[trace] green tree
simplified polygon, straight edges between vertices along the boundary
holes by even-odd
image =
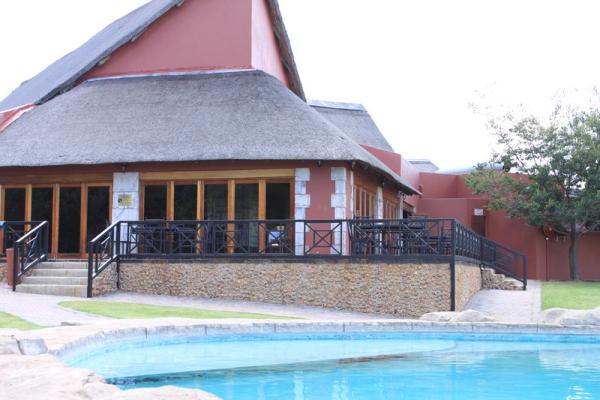
[[[558,107],[550,120],[544,124],[534,117],[517,119],[509,115],[500,120],[493,121],[490,125],[498,143],[499,151],[495,153],[490,163],[480,165],[465,181],[478,194],[486,194],[489,198],[489,209],[494,210],[505,210],[511,218],[523,219],[533,227],[550,227],[560,234],[568,236],[570,241],[569,262],[571,279],[578,280],[577,247],[579,239],[586,233],[600,229],[600,110],[570,112],[566,116]]]

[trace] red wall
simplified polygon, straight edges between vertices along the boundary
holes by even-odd
[[[307,210],[306,215],[306,219],[334,219],[334,210],[331,206],[331,196],[335,189],[335,183],[331,178],[331,167],[330,163],[325,163],[320,167],[313,165],[310,166],[310,180],[307,185],[307,192],[310,196],[310,206]]]
[[[363,145],[361,146],[375,156],[387,166],[399,175],[403,177],[411,186],[418,190],[421,182],[420,179],[420,172],[412,164],[399,154],[394,152],[381,149],[371,146]],[[403,200],[412,206],[416,206],[418,201],[418,196],[408,196]]]
[[[553,240],[547,241],[539,228],[531,227],[521,220],[512,220],[503,212],[492,212],[486,211],[486,236],[492,240],[496,241],[527,256],[529,277],[533,279],[565,280],[569,279],[569,270],[568,253],[569,243],[564,241],[557,242]],[[488,202],[484,197],[474,195],[465,183],[463,176],[428,173],[420,173],[420,179],[423,195],[419,200],[417,210],[419,215],[425,215],[431,217],[446,217],[455,218],[471,227],[471,217],[474,213],[474,208],[486,208]],[[600,280],[600,233],[584,236],[579,245],[578,252],[578,258],[581,280]]]
[[[137,40],[122,47],[114,53],[104,65],[95,68],[83,77],[82,81],[92,78],[166,72],[182,72],[215,70],[260,69],[280,79],[284,84],[288,84],[286,72],[281,61],[281,54],[273,31],[270,13],[266,0],[186,0],[181,7],[173,9],[154,23]]]
[[[276,77],[285,84],[288,85],[288,80],[286,72],[281,61],[282,57],[274,33],[270,11],[268,6],[266,0],[252,0],[253,5],[252,16],[252,67],[256,69],[262,70]]]
[[[584,280],[589,280],[600,281],[600,233],[593,233],[586,235],[580,239],[578,246],[578,264],[580,277]],[[548,279],[555,280],[569,280],[569,268],[568,261],[563,262],[562,260],[568,260],[569,241],[551,239],[547,241],[547,257]]]

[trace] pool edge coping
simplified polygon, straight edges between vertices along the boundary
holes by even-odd
[[[215,320],[206,321],[177,319],[163,319],[159,320],[123,320],[116,322],[50,328],[19,333],[13,336],[19,343],[24,355],[34,355],[49,353],[59,358],[85,347],[120,340],[170,338],[195,336],[204,337],[230,335],[284,334],[325,333],[454,333],[552,335],[587,336],[600,336],[600,326],[571,326],[531,323],[469,322],[437,322],[414,320],[320,321],[244,320],[231,321]]]

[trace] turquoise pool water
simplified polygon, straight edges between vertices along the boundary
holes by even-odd
[[[600,337],[501,335],[415,334],[323,334],[319,335],[281,335],[190,338],[119,343],[91,349],[63,358],[71,365],[92,370],[125,389],[171,385],[205,390],[228,400],[286,399],[301,400],[324,399],[342,400],[443,399],[545,399],[600,399]]]

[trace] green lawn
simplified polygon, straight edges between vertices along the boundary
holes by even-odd
[[[295,319],[290,317],[275,316],[271,315],[221,311],[204,310],[200,309],[183,307],[158,306],[154,305],[129,303],[89,301],[66,301],[59,303],[60,306],[82,312],[120,319],[141,319],[164,318],[217,319]]]
[[[22,319],[8,313],[0,312],[0,329],[12,329],[29,330],[41,328],[41,327],[35,324]]]
[[[550,308],[585,309],[593,309],[600,306],[600,282],[544,282],[542,289],[542,310]]]

